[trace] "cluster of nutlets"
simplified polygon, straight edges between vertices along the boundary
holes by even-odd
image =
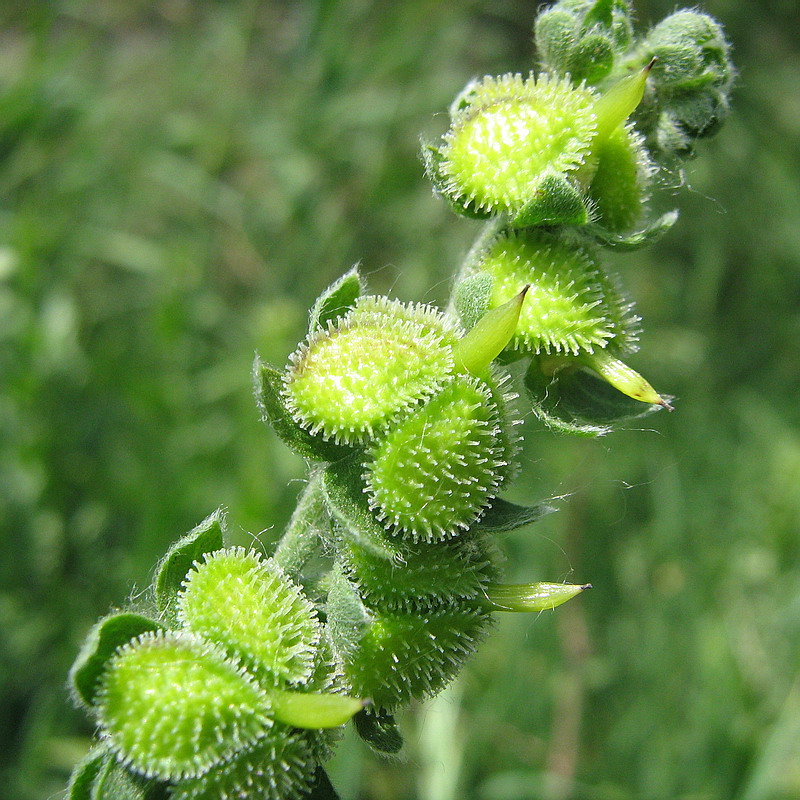
[[[97,720],[102,742],[74,772],[69,799],[194,800],[336,798],[322,766],[337,728],[353,717],[359,734],[378,752],[395,753],[403,746],[392,714],[412,700],[436,694],[456,675],[490,625],[493,612],[552,609],[587,587],[562,584],[501,585],[496,534],[531,523],[552,509],[544,504],[522,507],[497,497],[514,473],[519,447],[507,364],[526,360],[524,386],[531,408],[550,428],[585,435],[602,435],[616,422],[670,406],[623,358],[636,349],[639,318],[599,256],[603,248],[631,249],[650,243],[675,223],[676,213],[648,220],[648,196],[655,174],[678,167],[699,139],[715,131],[726,113],[733,73],[724,36],[716,22],[696,10],[676,12],[637,41],[634,35],[626,0],[562,0],[538,16],[535,31],[542,71],[472,80],[451,105],[449,129],[438,142],[423,145],[424,160],[435,189],[457,212],[487,223],[460,271],[447,311],[369,295],[356,269],[323,292],[311,311],[308,335],[283,371],[255,361],[256,394],[263,417],[283,440],[312,464],[305,492],[272,558],[224,545],[223,516],[218,512],[174,545],[159,566],[147,604],[107,616],[93,630],[71,673],[74,695]]]

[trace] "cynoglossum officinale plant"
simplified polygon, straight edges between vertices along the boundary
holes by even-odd
[[[503,584],[498,533],[528,525],[555,509],[544,503],[516,506],[500,496],[515,474],[522,447],[516,424],[528,408],[553,430],[587,436],[605,435],[616,425],[670,405],[627,361],[637,350],[640,319],[609,263],[612,252],[648,246],[672,226],[676,211],[654,219],[647,204],[659,173],[676,169],[725,118],[734,73],[720,25],[699,10],[678,11],[640,37],[635,34],[629,4],[623,0],[563,0],[540,12],[534,27],[539,63],[535,71],[472,79],[450,106],[448,130],[421,150],[434,190],[457,212],[486,223],[456,276],[447,309],[370,295],[358,269],[352,269],[322,293],[311,310],[308,333],[281,370],[255,359],[255,396],[264,421],[309,464],[308,482],[272,557],[227,544],[225,515],[218,510],[172,546],[156,568],[151,590],[130,609],[112,612],[94,626],[70,673],[73,695],[97,723],[100,742],[72,774],[70,800],[149,799],[335,798],[324,768],[340,727],[353,717],[357,732],[378,752],[397,753],[403,743],[392,715],[414,699],[434,695],[450,682],[489,631],[494,613],[550,610],[580,593],[586,584]],[[506,367],[513,362],[525,363],[516,387]]]

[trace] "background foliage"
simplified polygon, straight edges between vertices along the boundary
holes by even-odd
[[[433,198],[417,157],[418,135],[442,131],[441,112],[470,76],[528,68],[534,3],[332,0],[297,2],[146,0],[6,0],[0,13],[0,784],[9,800],[57,797],[72,764],[85,750],[92,730],[68,705],[65,673],[91,621],[146,583],[152,564],[169,543],[220,505],[229,506],[241,543],[272,540],[290,515],[304,467],[258,422],[249,384],[253,351],[280,365],[304,331],[306,308],[321,289],[359,258],[375,289],[408,300],[444,301],[450,276],[477,229]],[[711,0],[703,5],[727,26],[740,72],[734,115],[667,201],[681,205],[680,223],[659,246],[616,263],[645,317],[646,335],[634,365],[677,400],[678,411],[598,442],[564,440],[529,424],[526,468],[512,500],[572,493],[562,512],[507,538],[509,579],[591,581],[596,589],[551,615],[500,619],[494,636],[448,695],[404,719],[411,748],[404,764],[381,764],[348,739],[332,769],[344,797],[501,800],[785,800],[800,797],[800,686],[797,667],[800,644],[800,184],[800,73],[794,2]],[[645,27],[674,9],[672,1],[637,3]]]

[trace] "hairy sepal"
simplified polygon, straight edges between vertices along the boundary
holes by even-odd
[[[218,509],[185,535],[173,543],[156,568],[153,584],[153,590],[157,607],[164,616],[170,619],[174,617],[176,597],[184,579],[195,561],[202,559],[204,554],[222,548],[226,526],[226,515],[222,509]]]
[[[377,753],[395,755],[402,750],[404,742],[393,715],[387,712],[382,712],[372,707],[368,707],[354,717],[355,728],[359,736]]]
[[[117,649],[144,633],[161,630],[165,627],[159,622],[139,614],[128,612],[117,612],[106,616],[96,623],[90,631],[70,671],[69,680],[74,700],[87,708],[91,708],[95,705],[103,673],[109,660]]]
[[[253,368],[254,390],[257,404],[263,421],[271,425],[278,437],[295,452],[304,457],[316,461],[335,461],[352,452],[352,448],[311,433],[299,425],[286,407],[283,394],[284,382],[283,373],[268,365],[256,356]]]
[[[535,415],[549,427],[555,431],[590,437],[605,436],[617,425],[646,417],[658,410],[661,406],[645,404],[624,395],[607,383],[584,369],[570,366],[551,375],[544,373],[538,361],[534,358],[525,376],[525,384]]]
[[[146,777],[174,780],[201,775],[264,736],[272,725],[268,695],[237,663],[228,658],[222,649],[194,635],[184,632],[159,632],[143,634],[117,651],[104,671],[97,697],[98,717],[106,739],[120,761]]]
[[[349,311],[365,290],[365,285],[356,265],[325,290],[316,300],[310,312],[309,327],[309,333],[325,328]]]
[[[370,449],[365,474],[370,506],[377,517],[391,530],[414,542],[435,542],[455,537],[477,520],[503,482],[509,454],[501,435],[499,412],[493,400],[490,388],[483,382],[465,375],[454,377],[440,393],[396,425]]]
[[[240,750],[224,762],[200,776],[180,782],[172,791],[171,800],[240,800],[244,798],[257,798],[261,800],[297,800],[302,797],[308,800],[307,794],[318,779],[315,739],[321,735],[317,732],[300,730],[276,723],[265,736],[246,749]]]

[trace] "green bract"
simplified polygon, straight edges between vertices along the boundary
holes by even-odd
[[[619,126],[601,142],[597,143],[594,150],[596,161],[595,171],[588,189],[588,194],[593,204],[594,220],[611,232],[622,232],[632,229],[642,217],[648,194],[648,188],[654,169],[648,157],[642,136],[631,126]]]
[[[400,412],[436,392],[453,368],[452,344],[456,333],[436,311],[423,305],[406,305],[386,300],[371,299],[359,302],[354,310],[322,329],[317,329],[291,358],[291,364],[285,377],[285,401],[298,423],[306,429],[337,441],[358,442],[372,437]]]
[[[228,654],[237,658],[257,675],[269,682],[302,683],[308,679],[312,670],[316,645],[319,638],[319,628],[314,607],[271,559],[263,559],[256,551],[232,548],[204,555],[204,560],[189,571],[178,599],[178,617],[187,629],[223,646]]]

